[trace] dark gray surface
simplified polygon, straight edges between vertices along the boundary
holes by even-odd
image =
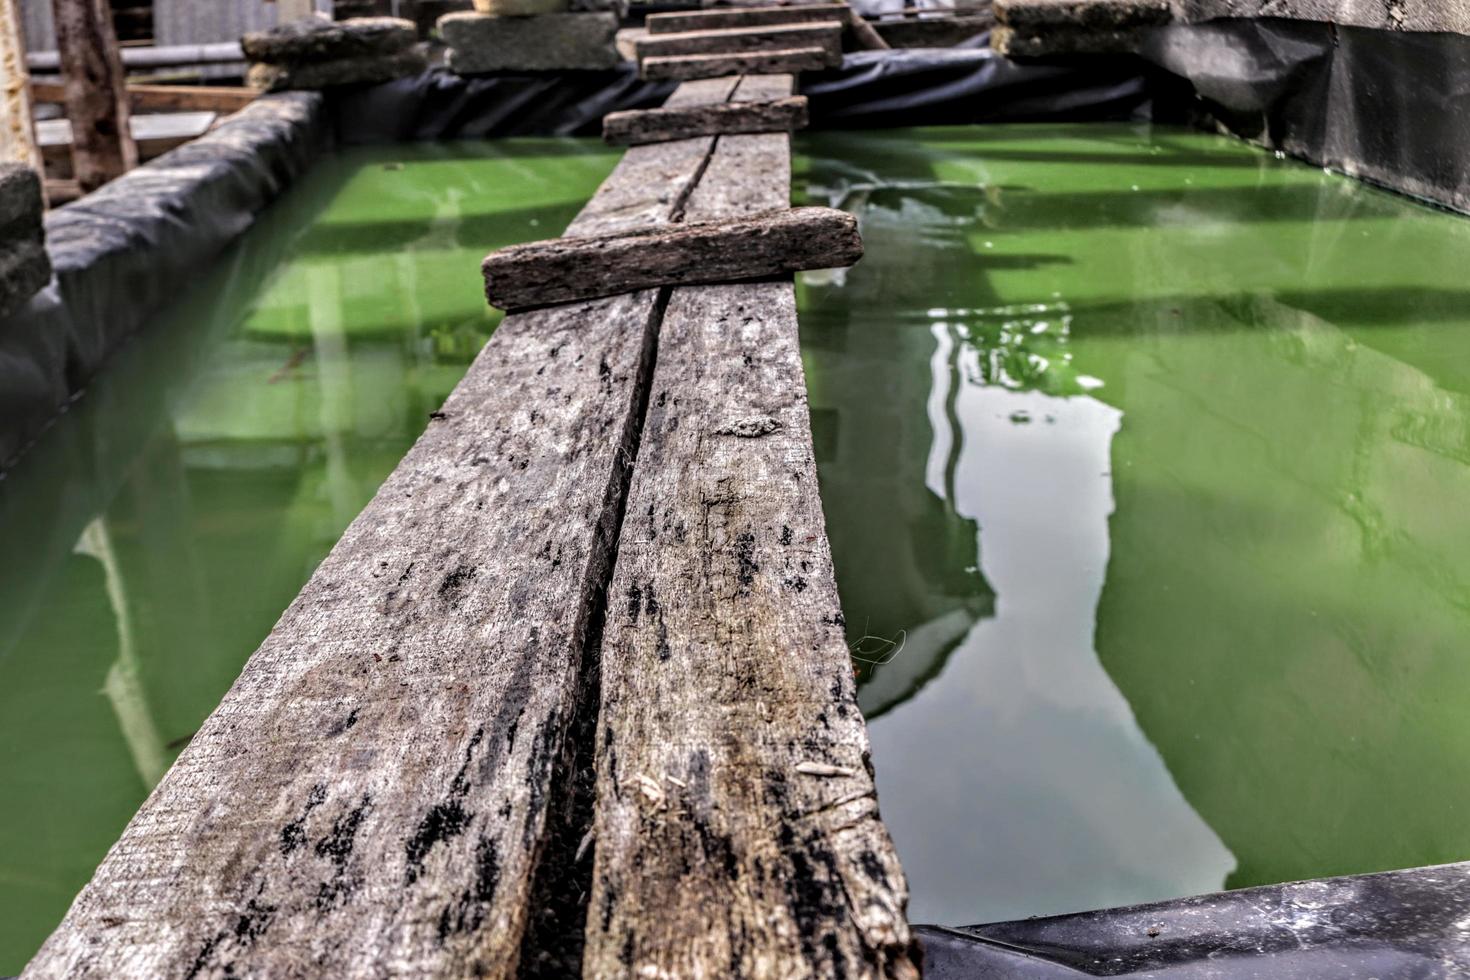
[[[1462,864],[1267,886],[1141,906],[983,926],[920,929],[929,980],[1065,980],[1086,977],[1156,978],[1160,980],[1411,980],[1470,976],[1470,862]]]
[[[1452,33],[1420,33],[1370,29],[1294,20],[1242,19],[1162,28],[1152,33],[1141,50],[1147,58],[1192,82],[1205,108],[1236,134],[1311,162],[1470,214],[1470,129],[1466,116],[1470,89],[1470,37]]]

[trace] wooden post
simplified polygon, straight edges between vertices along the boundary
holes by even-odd
[[[137,150],[130,131],[130,109],[125,86],[125,78],[110,10],[106,0],[53,0],[58,48],[65,85],[67,113],[72,125],[74,170],[82,192],[89,192],[137,165]]]
[[[28,76],[20,29],[20,16],[15,0],[0,0],[0,162],[25,163],[40,172],[41,158],[35,140],[28,86]]]

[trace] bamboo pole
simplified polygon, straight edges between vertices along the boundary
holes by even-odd
[[[57,41],[65,86],[67,113],[72,125],[74,170],[82,192],[87,193],[138,165],[137,149],[130,131],[130,110],[123,66],[107,0],[53,0]]]
[[[28,84],[29,80],[20,30],[20,14],[15,0],[0,0],[0,162],[23,163],[41,171],[41,158],[35,139]]]

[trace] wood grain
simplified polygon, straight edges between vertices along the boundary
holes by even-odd
[[[766,102],[743,102],[684,109],[669,109],[633,110],[608,114],[603,121],[603,140],[612,145],[635,145],[709,135],[774,132],[789,132],[806,127],[808,123],[808,103],[804,95]]]
[[[843,24],[834,19],[813,23],[785,24],[739,29],[694,31],[684,33],[649,35],[639,38],[633,43],[639,61],[652,57],[704,54],[726,54],[814,47],[823,49],[831,63],[840,63]]]
[[[833,66],[832,58],[822,47],[804,47],[795,49],[731,54],[711,54],[647,57],[640,63],[640,74],[646,80],[687,80],[729,75],[814,71]]]
[[[618,294],[654,286],[746,281],[802,270],[851,266],[862,257],[862,244],[854,216],[831,208],[806,207],[781,209],[747,217],[642,230],[637,233],[549,240],[502,248],[485,259],[482,267],[489,303],[501,309],[514,310]]]
[[[602,711],[598,734],[595,866],[583,977],[918,977],[917,957],[904,914],[908,891],[877,805],[818,491],[791,283],[674,289],[665,315],[648,414],[619,549],[602,650]],[[689,220],[719,219],[781,207],[789,194],[789,138],[781,135],[723,136],[686,209]]]
[[[851,16],[850,7],[844,3],[818,3],[783,6],[737,7],[649,14],[645,22],[650,34],[657,35],[698,31],[756,27],[780,24],[807,23],[834,20],[846,22]]]
[[[110,9],[104,0],[54,0],[55,26],[66,99],[66,110],[73,127],[73,172],[84,194],[138,166],[138,155],[130,130],[130,111],[125,90],[124,73]]]
[[[659,307],[655,291],[507,317],[427,430],[317,570],[215,711],[130,824],[24,975],[30,978],[416,977],[514,977],[553,813],[563,797],[589,619],[601,598],[647,383]],[[714,142],[697,140],[631,149],[567,233],[592,235],[655,224],[677,215]]]

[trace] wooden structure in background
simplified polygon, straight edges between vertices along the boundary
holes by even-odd
[[[13,0],[0,0],[0,162],[24,163],[40,171],[41,160],[35,141],[26,67],[18,11]]]
[[[83,194],[132,169],[139,161],[130,126],[131,112],[126,92],[124,74],[110,11],[104,0],[54,0],[55,23],[65,88],[67,115],[73,126],[73,171]]]
[[[130,83],[126,88],[130,107],[135,112],[189,112],[206,111],[229,114],[244,108],[260,94],[256,91],[239,87],[136,84]],[[31,85],[33,102],[65,104],[65,87],[62,83],[33,81]]]

